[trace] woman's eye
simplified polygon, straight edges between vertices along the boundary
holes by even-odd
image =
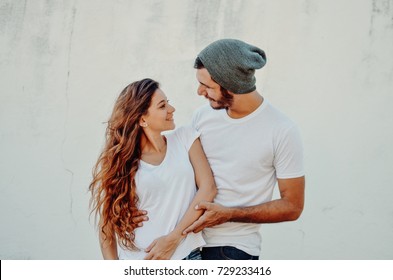
[[[169,100],[166,100],[168,101],[159,107],[161,108],[165,108],[169,102]]]

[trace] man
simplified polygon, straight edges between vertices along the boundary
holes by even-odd
[[[297,127],[291,120],[275,108],[256,90],[254,72],[265,65],[266,57],[263,50],[239,40],[224,39],[213,42],[200,52],[195,62],[196,76],[199,82],[198,94],[208,99],[210,104],[197,110],[193,117],[193,125],[201,134],[200,138],[213,172],[218,190],[214,203],[200,203],[197,209],[205,209],[204,214],[184,232],[203,232],[207,245],[202,250],[202,259],[258,259],[261,252],[260,224],[297,220],[303,210],[305,181],[303,166],[302,144]],[[273,189],[277,182],[281,198],[272,201]]]

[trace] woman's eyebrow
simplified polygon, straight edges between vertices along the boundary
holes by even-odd
[[[160,106],[161,103],[165,103],[166,101],[166,99],[161,100],[158,104],[157,102],[157,106]]]

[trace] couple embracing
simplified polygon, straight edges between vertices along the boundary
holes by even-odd
[[[211,43],[198,54],[194,64],[199,85],[197,93],[207,99],[209,104],[196,110],[190,125],[175,129],[174,118],[175,110],[156,81],[145,79],[131,83],[120,94],[116,102],[106,130],[106,143],[93,171],[93,180],[89,187],[92,194],[91,207],[99,218],[98,226],[101,249],[104,259],[184,259],[189,260],[258,259],[261,254],[260,224],[297,220],[303,210],[305,182],[303,162],[303,150],[299,131],[295,123],[277,109],[256,90],[254,72],[266,64],[266,53],[259,48],[242,41],[233,39],[223,39]],[[273,191],[277,182],[281,198],[272,200]]]

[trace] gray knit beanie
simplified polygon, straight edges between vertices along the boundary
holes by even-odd
[[[234,39],[222,39],[212,43],[209,45],[199,53],[198,57],[214,80],[220,85],[231,92],[237,94],[249,93],[257,89],[255,85],[256,80],[254,74],[256,69],[262,68],[266,63],[266,57],[265,52],[257,47],[248,44],[242,41]]]

